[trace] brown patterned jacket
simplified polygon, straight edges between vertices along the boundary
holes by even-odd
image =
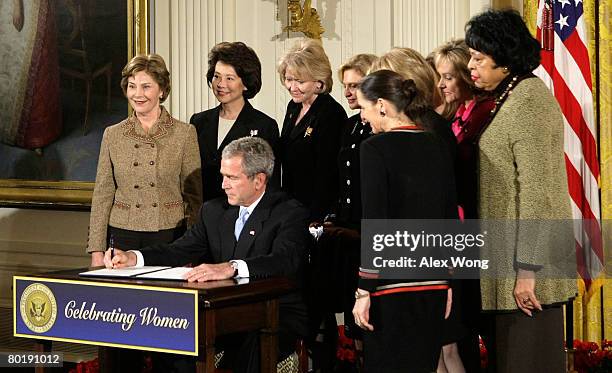
[[[177,227],[186,219],[189,226],[193,223],[202,202],[201,165],[196,131],[193,125],[184,123],[174,118],[162,106],[162,113],[147,135],[134,114],[120,123],[109,127],[105,130],[102,141],[92,202],[88,248],[88,252],[107,250],[107,226],[129,230],[150,232]]]

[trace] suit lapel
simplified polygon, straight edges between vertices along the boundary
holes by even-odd
[[[205,152],[211,155],[215,154],[217,150],[217,139],[218,135],[219,119],[220,105],[213,110],[208,113],[203,124],[202,132],[203,142],[205,145]],[[214,158],[209,156],[209,160],[210,159]]]
[[[249,129],[250,131],[249,123],[250,115],[252,108],[249,102],[245,100],[245,104],[226,136],[222,141],[218,149],[222,149],[233,140],[237,139],[242,137],[249,136]]]
[[[236,241],[234,235],[234,229],[236,220],[238,216],[239,207],[229,206],[225,212],[221,220],[219,230],[221,245],[221,262],[225,262],[230,260],[234,257],[234,253],[235,245]]]
[[[247,257],[254,242],[258,235],[262,233],[263,224],[268,219],[270,211],[267,198],[269,196],[265,193],[264,196],[251,215],[248,219],[241,233],[238,241],[236,247],[234,258],[243,259]]]
[[[317,129],[313,128],[321,121],[316,121],[317,114],[324,102],[327,98],[324,93],[317,96],[311,107],[299,123],[295,125],[296,118],[293,118],[293,116],[298,116],[301,109],[301,104],[297,106],[295,112],[290,113],[291,125],[289,136],[290,140],[294,141],[299,138],[302,138],[307,136],[311,136],[312,131]],[[306,134],[306,129],[310,127],[310,134]]]

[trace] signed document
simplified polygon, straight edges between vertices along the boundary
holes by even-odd
[[[139,279],[146,279],[167,280],[171,280],[186,281],[185,274],[193,269],[189,267],[174,267],[157,271],[136,275],[135,277]]]
[[[88,271],[79,273],[79,276],[88,277],[117,277],[115,278],[124,277],[135,277],[139,275],[150,273],[167,269],[172,267],[164,266],[145,266],[141,267],[130,267],[118,269],[108,269],[106,268]]]

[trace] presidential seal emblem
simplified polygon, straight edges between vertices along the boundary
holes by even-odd
[[[36,333],[43,333],[49,330],[53,325],[57,316],[57,305],[55,297],[49,288],[43,284],[39,283],[34,283],[26,287],[21,296],[20,301],[20,310],[22,319],[26,326],[32,331]]]

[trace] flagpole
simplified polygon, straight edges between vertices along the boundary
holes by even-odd
[[[573,314],[573,306],[574,299],[566,303],[565,321],[566,327],[566,349],[573,349],[574,347],[573,340],[574,342],[574,328],[573,323],[574,319]]]
[[[601,161],[601,112],[600,99],[601,95],[600,84],[600,25],[599,10],[600,2],[599,0],[595,0],[594,7],[594,16],[595,64],[595,77],[596,93],[595,97],[596,109],[597,147],[597,156]],[[605,335],[604,291],[603,283],[600,289],[600,331],[601,335],[600,342],[604,341]],[[602,201],[601,196],[602,189],[599,187],[599,201]]]

